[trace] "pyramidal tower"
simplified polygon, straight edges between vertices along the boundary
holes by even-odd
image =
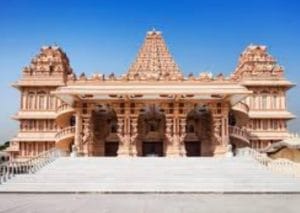
[[[127,78],[130,80],[183,80],[183,75],[178,66],[174,60],[169,52],[165,42],[160,31],[153,30],[152,31],[148,31],[144,42],[134,62],[130,68],[127,74]]]

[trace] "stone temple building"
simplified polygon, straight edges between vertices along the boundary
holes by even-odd
[[[209,72],[185,76],[172,57],[160,32],[153,30],[147,33],[145,40],[134,61],[126,73],[120,76],[97,74],[87,77],[84,73],[77,77],[73,71],[66,53],[60,48],[56,46],[46,46],[41,48],[40,53],[23,69],[21,79],[12,85],[21,92],[20,105],[20,110],[12,117],[20,123],[19,133],[11,140],[8,150],[12,158],[26,159],[54,147],[60,148],[70,153],[75,150],[81,156],[222,156],[230,149],[248,146],[259,150],[288,137],[287,121],[295,117],[288,111],[286,103],[286,91],[295,85],[284,78],[284,70],[268,52],[266,46],[250,45],[241,54],[236,68],[230,76],[225,76],[221,74],[214,76]]]

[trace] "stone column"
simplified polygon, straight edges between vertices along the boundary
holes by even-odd
[[[82,119],[80,110],[76,110],[76,119],[75,126],[76,124],[75,129],[75,135],[74,144],[78,147],[80,146],[81,140],[82,124]]]
[[[228,148],[227,147],[229,142],[228,125],[228,115],[229,105],[226,103],[222,103],[222,109],[220,113],[213,112],[213,140],[215,147],[214,155],[222,155],[226,153]]]
[[[132,118],[131,117],[131,122],[130,129],[131,127],[130,134],[130,154],[133,156],[137,156],[137,145],[138,129],[138,118],[136,117]]]
[[[129,156],[130,154],[129,150],[130,140],[130,136],[128,133],[129,126],[127,125],[130,125],[130,120],[126,117],[128,116],[122,115],[117,115],[118,117],[118,133],[119,141],[118,156]]]
[[[180,134],[180,119],[178,113],[178,103],[175,103],[174,111],[173,115],[168,116],[166,119],[166,127],[167,125],[166,133],[167,143],[166,152],[166,156],[172,156],[176,157],[177,156],[181,156],[181,151],[180,139],[181,141]],[[170,130],[171,128],[171,132]]]
[[[80,149],[82,141],[80,140],[82,140],[81,136],[82,132],[82,122],[81,109],[79,108],[80,109],[76,109],[76,116],[75,129],[74,146],[72,146],[72,149],[74,148],[75,150],[71,150],[73,151],[71,152],[76,152],[76,154],[74,153],[77,157],[77,151],[83,151],[81,150]]]
[[[186,135],[186,115],[184,118],[183,116],[180,120],[180,139],[179,143],[180,153],[181,156],[186,156],[185,144],[185,140],[184,142]]]
[[[93,105],[88,105],[85,112],[83,113],[82,114],[82,121],[81,119],[82,125],[81,124],[82,128],[81,140],[79,146],[79,151],[81,155],[87,156],[91,156],[93,153],[93,132],[92,113]]]

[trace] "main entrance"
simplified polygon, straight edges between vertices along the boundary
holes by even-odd
[[[117,155],[118,147],[119,143],[117,142],[105,142],[105,156],[110,157],[118,156]]]
[[[194,141],[192,142],[185,142],[186,156],[191,157],[200,156],[201,154],[201,149],[200,142],[198,141]]]
[[[161,157],[163,156],[163,143],[161,142],[143,142],[142,151],[143,156],[150,156],[148,157],[152,156]]]

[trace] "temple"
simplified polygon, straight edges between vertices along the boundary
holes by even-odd
[[[27,159],[54,147],[59,148],[69,153],[74,153],[78,156],[174,156],[180,157],[189,156],[221,156],[226,154],[229,149],[233,151],[238,148],[247,146],[259,150],[290,137],[287,128],[287,121],[295,117],[287,110],[286,99],[286,92],[295,85],[284,78],[284,70],[268,52],[266,46],[256,45],[250,45],[242,53],[239,58],[237,67],[229,77],[219,74],[215,76],[207,72],[194,75],[185,76],[172,57],[160,32],[153,30],[147,32],[145,40],[135,60],[130,67],[127,73],[120,76],[99,74],[95,74],[89,77],[83,73],[78,77],[73,71],[66,53],[60,48],[56,46],[46,46],[41,48],[40,52],[23,71],[21,79],[12,85],[21,92],[20,105],[20,110],[12,117],[21,124],[18,133],[11,141],[7,150],[13,159]]]

